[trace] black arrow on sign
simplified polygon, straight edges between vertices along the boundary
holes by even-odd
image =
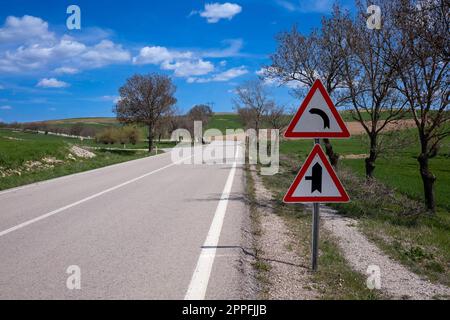
[[[327,128],[329,129],[330,127],[330,120],[328,116],[323,110],[316,108],[311,108],[309,111],[310,114],[314,114],[318,115],[322,118],[324,125],[324,129]]]
[[[311,185],[311,193],[312,193],[317,190],[317,191],[322,192],[322,166],[317,162],[312,168],[312,175],[310,176],[305,177],[305,180],[309,180],[312,182]]]

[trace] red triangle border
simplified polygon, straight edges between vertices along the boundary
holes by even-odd
[[[291,121],[287,129],[284,134],[284,138],[349,138],[350,134],[345,124],[333,103],[328,93],[322,83],[318,78],[314,83],[300,107],[294,117]],[[304,112],[317,89],[319,89],[341,130],[341,132],[294,132],[295,126],[301,117]]]
[[[283,202],[288,203],[294,203],[317,202],[349,202],[350,200],[348,195],[327,158],[320,145],[321,144],[316,144],[304,163],[301,168],[287,192],[283,199]],[[326,196],[296,197],[292,195],[302,180],[313,160],[316,155],[319,155],[320,158],[334,183],[338,190],[341,196],[328,197]]]

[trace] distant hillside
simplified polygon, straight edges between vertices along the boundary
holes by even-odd
[[[72,118],[62,119],[52,120],[42,121],[48,124],[54,125],[59,124],[73,124],[77,123],[92,124],[102,124],[100,125],[109,124],[116,124],[118,123],[115,117],[85,117],[81,118]]]

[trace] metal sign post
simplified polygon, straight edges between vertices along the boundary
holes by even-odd
[[[319,203],[314,202],[316,203],[313,203],[313,208],[312,229],[312,237],[311,256],[312,270],[317,272],[318,264],[317,262],[318,258],[319,236],[319,211],[320,213]],[[314,139],[314,144],[320,144],[320,139]]]
[[[319,203],[341,202],[348,202],[349,198],[320,145],[320,138],[349,138],[350,134],[343,120],[337,111],[329,95],[320,80],[316,80],[288,127],[284,134],[285,138],[314,138],[314,148],[306,159],[283,199],[284,203],[313,203],[311,252],[312,270],[317,272],[318,266],[319,231],[320,213]]]

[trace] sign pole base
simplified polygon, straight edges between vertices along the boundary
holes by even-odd
[[[318,257],[319,235],[319,218],[320,220],[319,211],[320,213],[319,203],[313,203],[313,207],[312,228],[312,246],[311,251],[312,259],[311,257],[312,269],[313,271],[317,271],[318,267]],[[314,144],[320,144],[320,139],[314,139]]]

